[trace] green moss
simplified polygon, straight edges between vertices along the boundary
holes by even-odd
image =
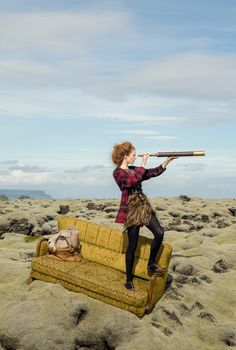
[[[7,196],[3,195],[0,195],[0,201],[5,201],[9,200]]]
[[[39,236],[25,236],[24,239],[26,243],[32,242],[38,240],[39,238]]]

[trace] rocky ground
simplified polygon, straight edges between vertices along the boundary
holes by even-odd
[[[0,316],[0,349],[38,350],[45,349],[87,349],[100,350],[111,349],[122,350],[131,349],[186,350],[190,348],[194,350],[222,350],[236,347],[236,209],[236,199],[209,200],[181,196],[177,198],[160,198],[151,200],[159,219],[165,230],[165,240],[173,246],[173,254],[170,265],[167,292],[157,304],[152,313],[140,319],[132,314],[90,298],[84,295],[71,292],[60,286],[37,281],[28,286],[27,281],[30,270],[30,263],[35,251],[36,243],[32,236],[49,235],[57,232],[57,219],[60,214],[67,212],[69,206],[68,214],[114,227],[121,227],[114,223],[119,200],[21,200],[0,202],[0,289],[1,293]],[[140,234],[152,237],[147,229],[142,229]]]

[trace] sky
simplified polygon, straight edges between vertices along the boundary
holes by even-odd
[[[110,0],[49,0],[0,0],[0,189],[41,189],[56,198],[120,198],[120,192],[112,176],[114,168],[111,159],[113,145],[128,140],[135,145],[137,153],[165,151],[184,151],[205,150],[206,157],[178,158],[169,164],[163,175],[143,183],[144,192],[150,197],[186,195],[207,198],[236,198],[236,39],[236,0],[164,0]],[[164,158],[149,158],[146,168],[152,168],[160,165]],[[137,158],[135,165],[140,165],[141,158]]]

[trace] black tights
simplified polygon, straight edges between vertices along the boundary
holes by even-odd
[[[140,226],[133,226],[129,228],[128,229],[128,237],[129,241],[126,253],[126,267],[127,281],[132,281],[133,276],[132,273],[134,263],[135,253],[137,247],[139,235]],[[153,233],[154,237],[152,241],[150,255],[149,259],[148,264],[149,265],[156,262],[155,261],[156,255],[160,247],[163,240],[164,233],[164,229],[163,229],[155,215],[152,215],[148,225],[145,226]]]

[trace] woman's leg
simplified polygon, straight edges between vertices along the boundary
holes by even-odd
[[[128,282],[132,282],[133,276],[132,272],[133,270],[134,261],[135,253],[137,247],[139,235],[139,231],[140,227],[138,226],[133,226],[127,229],[128,235],[128,245],[126,253],[126,271],[127,277],[126,281]]]
[[[148,229],[153,233],[154,237],[152,241],[150,255],[149,259],[148,264],[149,265],[155,264],[155,259],[159,249],[162,243],[164,234],[164,230],[162,226],[160,224],[156,216],[154,215],[153,214],[148,225],[147,226]]]

